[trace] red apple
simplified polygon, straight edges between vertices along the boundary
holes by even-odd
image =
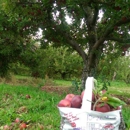
[[[71,102],[70,101],[66,99],[62,99],[58,104],[58,107],[71,107]]]
[[[103,113],[111,111],[110,110],[110,106],[107,104],[99,104],[97,105],[95,110],[99,112],[103,112]]]
[[[85,90],[83,90],[81,94],[81,98],[83,99],[84,94]]]
[[[117,106],[119,107],[113,108],[112,107],[111,111],[120,110],[121,110],[121,106]]]
[[[95,95],[96,94],[92,93],[92,101],[95,102]]]
[[[106,90],[101,90],[101,93],[104,94],[106,93]]]
[[[121,106],[119,106],[115,109],[117,110],[121,110]]]
[[[93,92],[92,94],[92,100],[94,103],[95,100],[95,96]],[[81,94],[81,98],[83,99],[84,94],[85,90],[83,90]]]
[[[71,107],[74,108],[81,108],[82,103],[82,99],[80,95],[76,95],[72,98],[71,103]]]
[[[16,118],[15,121],[15,123],[20,123],[20,118]]]
[[[2,128],[5,130],[9,130],[10,129],[8,125],[6,125]]]
[[[20,126],[20,130],[22,130],[26,128],[27,128],[27,127],[26,123],[21,123]]]
[[[76,95],[72,94],[67,94],[65,98],[66,99],[70,101],[72,100],[72,98]]]

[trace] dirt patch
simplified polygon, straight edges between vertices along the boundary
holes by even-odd
[[[62,94],[66,94],[72,92],[72,89],[69,87],[65,87],[55,86],[57,87],[51,86],[43,86],[41,89],[44,91],[52,93],[52,92],[62,95]],[[71,89],[71,90],[70,91],[70,89]]]

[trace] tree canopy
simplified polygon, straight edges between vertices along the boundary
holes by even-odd
[[[93,76],[93,72],[96,71],[97,66],[100,59],[102,55],[104,48],[107,48],[109,46],[113,46],[120,49],[127,45],[127,49],[129,47],[130,37],[129,38],[130,22],[130,2],[127,0],[117,0],[119,1],[111,0],[1,0],[1,13],[6,20],[2,20],[7,22],[14,28],[10,28],[11,34],[14,32],[14,39],[17,39],[15,35],[26,36],[35,35],[36,31],[40,28],[43,30],[41,42],[43,48],[50,43],[55,45],[53,46],[59,46],[66,45],[72,49],[77,51],[82,58],[84,63],[83,76],[83,85],[87,76]],[[71,19],[71,23],[68,23],[66,17],[68,17]],[[7,25],[2,25],[6,28]],[[114,48],[109,48],[112,49]]]

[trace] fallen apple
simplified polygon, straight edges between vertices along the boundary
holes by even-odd
[[[21,123],[20,126],[20,130],[22,130],[26,128],[27,128],[27,127],[26,123]]]
[[[66,99],[70,101],[72,100],[72,98],[76,95],[72,94],[67,94],[65,98]]]
[[[31,96],[27,94],[26,97],[27,99],[31,98]]]
[[[110,110],[110,106],[107,104],[106,103],[104,104],[99,103],[98,105],[97,103],[95,110],[99,112],[103,112],[103,113],[111,111]]]
[[[20,123],[20,118],[16,118],[15,121],[15,123]]]
[[[62,99],[58,104],[58,107],[71,107],[71,102],[70,101],[66,99]]]
[[[7,125],[6,125],[2,128],[5,130],[9,130],[11,128]]]
[[[81,95],[76,95],[72,98],[71,103],[71,107],[74,108],[81,108],[82,102],[82,100]]]

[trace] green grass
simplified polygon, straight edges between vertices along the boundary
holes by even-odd
[[[130,84],[128,84],[123,81],[110,81],[111,86],[117,87],[121,87],[119,88],[123,87],[126,88],[124,87],[129,87],[130,89]]]
[[[130,130],[130,106],[126,107],[124,107],[122,112],[124,120],[126,124],[127,128],[127,130]]]
[[[54,80],[54,83],[58,86],[63,86],[68,87],[72,86],[72,81],[64,80]]]
[[[33,78],[28,76],[15,75],[16,79],[26,79]]]
[[[48,85],[55,86],[59,86],[64,87],[62,86],[67,87],[73,86],[72,85],[72,81],[71,80],[69,81],[70,80],[65,80],[53,79],[45,78],[47,79],[42,79],[38,78],[37,81],[39,80],[41,85],[42,82],[42,85],[47,84]],[[15,79],[20,81],[21,80],[25,80],[29,82],[32,80],[34,80],[34,78],[28,76],[24,76],[16,75],[12,78],[17,78]]]
[[[36,87],[32,87],[28,85],[14,85],[0,84],[0,118],[1,116],[0,120],[0,130],[2,130],[4,125],[8,125],[12,126],[12,124],[16,118],[21,118],[22,122],[26,122],[28,125],[28,130],[39,130],[41,129],[39,128],[43,126],[45,130],[59,130],[60,120],[60,115],[58,110],[56,106],[57,104],[65,95],[60,96],[60,95],[52,93],[47,93],[43,91],[40,90],[38,86]],[[120,81],[115,81],[111,82],[111,87],[110,85],[109,90],[112,94],[121,95],[129,98],[130,96],[130,85],[128,85]],[[127,123],[128,130],[130,129],[130,117],[129,119],[130,111],[130,107],[126,106],[127,107],[123,107],[123,115],[126,125]],[[68,86],[72,86],[72,81],[58,80],[53,80],[54,85],[64,87]],[[15,125],[17,126],[13,126],[13,130],[17,130],[19,126],[19,124]],[[32,97],[28,99],[27,100],[26,96],[28,94]],[[22,77],[19,78],[23,79]],[[50,80],[47,81],[50,82]]]
[[[56,105],[58,102],[62,97],[60,96],[59,95],[46,93],[38,89],[33,87],[21,86],[12,86],[3,84],[1,85],[0,86],[0,118],[0,129],[2,129],[2,126],[6,125],[6,124],[11,126],[12,122],[17,118],[19,118],[24,122],[29,122],[29,124],[28,129],[33,130],[31,129],[36,129],[36,130],[40,129],[40,124],[41,126],[43,125],[45,130],[58,130],[59,128],[60,120],[60,116],[57,108]],[[32,97],[28,99],[27,100],[26,96],[28,94]],[[17,129],[18,125],[17,127],[13,130]]]
[[[51,85],[54,86],[59,86],[64,87],[62,86],[68,87],[72,86],[72,80],[68,80],[56,79],[47,79],[49,78],[45,79],[47,78],[43,79],[37,79],[41,81],[42,80],[43,83],[47,82],[47,84],[50,84],[48,82],[51,82]],[[130,90],[130,84],[126,84],[124,81],[120,81],[114,80],[116,81],[109,81],[110,83],[110,88],[112,88],[114,90],[118,88],[121,90],[123,90],[123,89],[127,91],[127,89]],[[20,80],[24,79],[22,80],[26,79],[30,81],[30,80],[34,80],[34,78],[27,76],[25,76],[15,75],[15,78]]]

